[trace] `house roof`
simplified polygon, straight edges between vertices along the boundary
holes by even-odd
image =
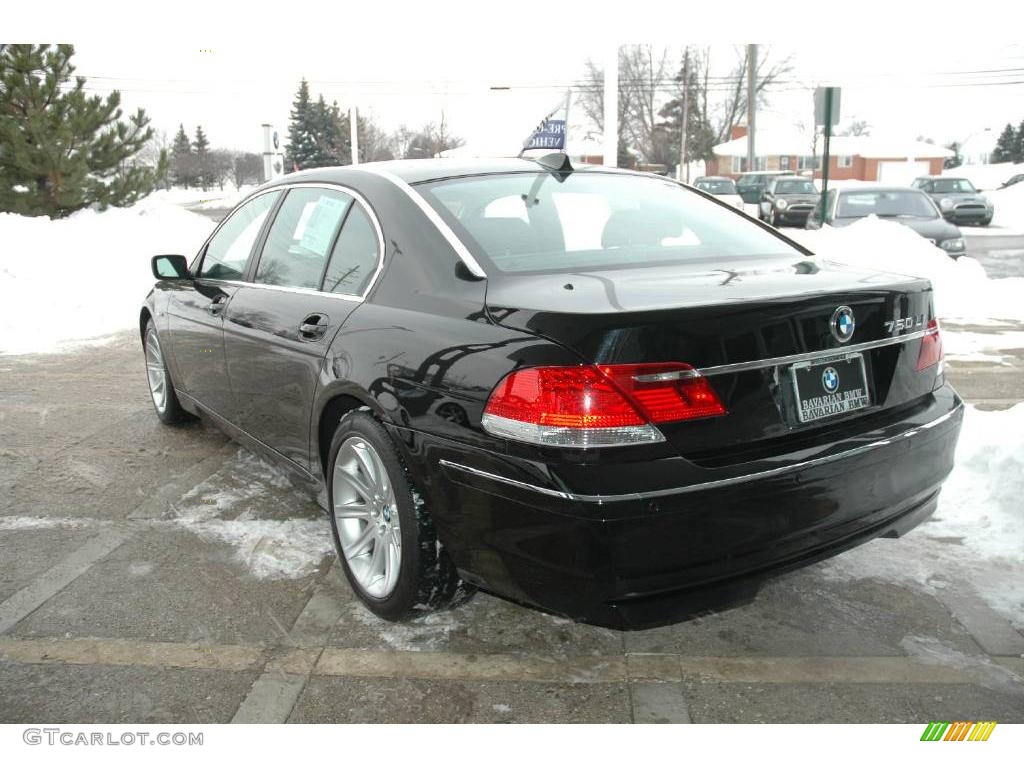
[[[868,136],[834,136],[830,142],[830,154],[834,156],[855,155],[868,158],[945,158],[954,155],[951,151],[941,146],[919,141]],[[810,154],[811,137],[796,133],[758,131],[755,141],[756,154],[760,157],[785,155],[797,156]],[[714,155],[726,157],[735,156],[745,157],[747,153],[747,137],[744,136],[712,147]],[[815,146],[815,154],[821,154],[823,147],[823,137],[819,136]]]

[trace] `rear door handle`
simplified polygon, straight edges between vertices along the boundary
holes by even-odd
[[[298,335],[300,340],[307,341],[316,341],[323,337],[329,325],[330,321],[328,315],[317,313],[308,316],[303,320],[299,327]]]

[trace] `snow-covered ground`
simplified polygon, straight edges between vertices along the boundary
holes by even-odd
[[[981,411],[968,405],[957,453],[956,465],[941,491],[938,511],[931,519],[894,544],[888,540],[874,541],[827,561],[821,568],[827,578],[847,580],[874,579],[905,585],[928,592],[967,585],[1018,629],[1024,629],[1024,499],[1024,402],[1004,411]]]
[[[84,209],[63,220],[0,213],[0,354],[58,351],[70,342],[99,339],[137,324],[139,309],[154,281],[150,264],[151,256],[164,253],[180,253],[191,259],[215,225],[210,218],[184,210],[177,198],[197,199],[201,190],[173,190],[157,192],[130,208],[112,208],[102,212]]]
[[[990,280],[981,265],[974,259],[966,256],[955,260],[908,227],[872,216],[842,228],[824,227],[819,230],[794,230],[789,234],[823,259],[876,270],[926,277],[931,280],[935,293],[936,313],[943,319],[985,323],[993,319],[1000,320],[1024,321],[1024,277]]]

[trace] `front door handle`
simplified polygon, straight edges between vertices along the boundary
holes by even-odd
[[[329,325],[329,318],[326,314],[317,313],[308,316],[303,320],[299,327],[298,334],[299,339],[305,341],[317,341],[323,337]]]
[[[217,315],[224,309],[226,302],[226,296],[222,294],[214,297],[210,303],[206,306],[206,310],[212,315]]]

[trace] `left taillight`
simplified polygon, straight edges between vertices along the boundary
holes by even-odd
[[[681,363],[652,364],[551,366],[520,369],[507,375],[493,391],[485,408],[482,421],[484,429],[491,434],[536,444],[582,448],[659,442],[665,439],[656,424],[721,415],[727,412],[710,384],[688,365]]]
[[[932,318],[927,327],[926,332],[922,339],[916,368],[918,372],[923,371],[940,363],[943,358],[942,340],[938,320]]]

